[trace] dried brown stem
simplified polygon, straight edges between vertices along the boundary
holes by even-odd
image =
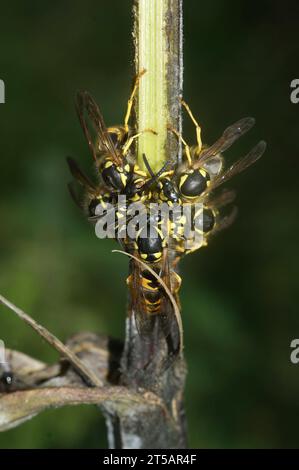
[[[87,381],[89,385],[100,387],[103,386],[102,381],[95,375],[93,371],[88,368],[77,356],[54,335],[47,330],[46,328],[39,324],[31,317],[7,299],[0,294],[0,303],[5,306],[17,315],[21,319],[26,323],[44,339],[49,344],[55,349],[72,364],[75,370]]]

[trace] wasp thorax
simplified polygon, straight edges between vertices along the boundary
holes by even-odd
[[[198,197],[206,190],[208,186],[210,181],[210,177],[207,171],[203,167],[198,169],[192,170],[189,172],[184,173],[180,176],[179,183],[179,188],[183,196],[187,198],[194,198]]]
[[[101,173],[103,180],[107,186],[109,186],[118,191],[122,191],[126,187],[127,181],[127,176],[122,167],[116,165],[109,159],[107,159],[102,166]]]
[[[163,246],[162,234],[157,227],[152,227],[154,234],[149,234],[150,230],[150,225],[148,224],[140,230],[137,236],[137,245],[139,254],[142,259],[150,263],[154,263],[160,260],[162,256]]]

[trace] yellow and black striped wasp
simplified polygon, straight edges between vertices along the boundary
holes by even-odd
[[[155,133],[155,130],[147,129],[135,134],[129,124],[134,100],[138,87],[140,78],[146,71],[142,71],[136,76],[134,87],[128,102],[124,123],[123,125],[110,127],[106,127],[103,117],[98,106],[90,94],[86,91],[82,91],[77,94],[76,107],[80,123],[87,141],[94,161],[104,189],[111,194],[123,194],[132,202],[143,198],[140,192],[140,186],[147,175],[137,166],[134,156],[130,150],[134,142],[139,136],[145,132],[150,132]]]
[[[230,226],[235,220],[237,213],[237,207],[233,206],[231,210],[224,212],[223,208],[231,204],[235,199],[236,195],[235,191],[225,189],[219,194],[215,195],[209,194],[205,199],[204,203],[192,206],[190,239],[185,231],[181,236],[174,236],[171,241],[170,246],[174,253],[174,257],[173,266],[176,266],[183,256],[194,252],[202,247],[206,247],[212,237]]]
[[[166,341],[168,349],[168,365],[170,365],[172,359],[175,359],[182,348],[182,330],[181,323],[176,316],[179,315],[179,301],[178,294],[181,284],[181,279],[174,269],[171,268],[168,255],[168,249],[164,247],[161,259],[150,266],[152,271],[146,269],[137,261],[138,253],[131,247],[125,246],[127,252],[135,254],[135,259],[130,260],[130,273],[127,279],[130,295],[129,313],[134,316],[137,332],[147,345],[153,345],[155,333],[163,336]],[[169,296],[157,278],[157,275],[160,278],[170,291],[175,303],[178,314],[174,310],[174,306]],[[156,272],[156,276],[151,272]],[[156,351],[152,351],[153,356]]]
[[[182,142],[184,146],[184,150],[183,154],[185,161],[174,170],[172,175],[160,180],[159,195],[160,199],[170,199],[178,200],[183,203],[193,203],[204,199],[207,194],[214,190],[234,176],[240,173],[258,160],[264,153],[266,146],[265,142],[261,141],[245,156],[233,163],[228,169],[224,169],[222,153],[228,149],[234,142],[252,128],[255,122],[253,118],[248,117],[240,120],[227,128],[222,135],[212,146],[208,147],[202,145],[201,136],[201,129],[198,123],[194,117],[188,105],[182,99],[182,103],[196,127],[197,145],[190,147],[185,140],[175,129],[169,128]]]
[[[76,204],[81,208],[88,217],[93,217],[95,214],[97,206],[100,204],[104,211],[108,204],[112,204],[114,201],[114,196],[108,192],[104,190],[105,189],[98,184],[95,184],[80,168],[74,159],[67,157],[67,162],[69,166],[70,171],[72,175],[75,179],[83,188],[83,194],[78,194],[71,182],[68,186],[71,195]]]
[[[135,202],[126,199],[123,203],[115,193],[104,192],[104,189],[92,182],[80,169],[76,163],[72,158],[68,157],[67,160],[72,174],[76,180],[84,189],[83,197],[79,197],[72,184],[69,184],[69,189],[73,199],[79,207],[83,209],[89,221],[95,223],[101,221],[106,234],[114,233],[114,238],[123,243],[122,239],[124,238],[133,245],[141,259],[149,264],[159,262],[162,257],[163,249],[167,244],[167,235],[162,229],[163,218],[159,212],[151,212],[150,207],[150,200],[151,188],[164,172],[170,162],[166,162],[159,172],[151,174],[136,186],[136,195],[139,192],[146,195],[148,205],[140,200]],[[131,232],[127,228],[134,217],[135,219],[135,229]],[[135,210],[138,209],[138,217],[135,217]],[[145,154],[144,161],[148,164]],[[102,208],[99,212],[99,204]]]
[[[148,191],[147,203],[143,205],[144,210],[143,213],[144,216],[137,232],[134,240],[131,240],[141,259],[147,263],[152,264],[160,262],[162,258],[164,248],[167,248],[168,239],[171,229],[172,216],[163,205],[163,201],[157,201],[153,195],[152,197],[152,187],[158,183],[160,178],[164,178],[164,176],[167,172],[167,167],[171,164],[168,160],[157,173],[153,172],[145,155],[143,155],[144,164],[148,171],[149,177],[142,187],[142,191]],[[160,204],[155,207],[154,203],[158,203]],[[127,221],[130,222],[130,216]]]
[[[96,217],[96,209],[99,205],[105,212],[107,204],[115,204],[118,194],[126,196],[128,202],[132,202],[145,200],[149,195],[144,184],[149,179],[146,173],[140,170],[130,149],[134,141],[144,132],[155,132],[151,130],[144,130],[134,135],[129,123],[134,100],[138,87],[140,78],[146,71],[142,71],[137,76],[128,103],[123,125],[115,126],[107,128],[99,108],[94,100],[88,92],[84,91],[77,94],[76,107],[81,126],[87,141],[94,161],[96,165],[98,180],[95,185],[81,170],[75,160],[69,157],[67,160],[71,174],[84,189],[84,197],[79,197],[72,185],[69,185],[70,192],[76,203],[85,210],[89,218]]]

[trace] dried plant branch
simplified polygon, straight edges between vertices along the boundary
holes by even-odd
[[[21,319],[26,323],[44,339],[46,340],[46,342],[59,352],[61,356],[66,358],[72,365],[77,372],[86,380],[89,385],[99,387],[103,386],[103,382],[97,377],[95,373],[91,370],[66,346],[55,336],[46,329],[46,328],[39,324],[31,317],[0,294],[0,303],[5,306],[12,311]]]
[[[134,391],[129,388],[111,384],[108,380],[111,376],[110,365],[107,359],[110,355],[110,342],[102,336],[98,337],[92,333],[80,333],[69,341],[76,350],[80,352],[92,368],[94,363],[101,362],[101,376],[106,385],[100,388],[87,388],[77,374],[63,368],[61,362],[49,366],[31,357],[17,351],[7,350],[7,357],[9,366],[18,379],[9,389],[9,393],[0,393],[0,431],[5,431],[21,424],[47,409],[71,405],[95,404],[100,406],[106,416],[119,416],[124,422],[134,415],[139,416],[149,412],[174,433],[177,432],[177,424],[160,397],[153,393],[142,389]],[[157,439],[157,431],[153,430],[152,436],[153,440]],[[123,443],[128,438],[123,435]]]
[[[130,390],[124,387],[111,386],[111,387],[94,388],[72,387],[46,388],[18,391],[10,394],[0,395],[0,431],[5,431],[15,427],[32,418],[44,410],[51,408],[56,408],[68,405],[75,405],[92,404],[106,406],[110,408],[115,412],[118,410],[133,410],[140,407],[149,407],[153,410],[157,407],[162,409],[165,414],[165,419],[171,420],[161,401],[158,397],[149,392],[139,393]],[[171,422],[172,427],[176,424]]]
[[[85,383],[79,374],[70,366],[64,361],[60,360],[56,363],[49,365],[18,351],[6,349],[5,353],[6,363],[3,370],[8,370],[12,373],[14,378],[8,389],[5,385],[0,383],[0,393],[7,390],[10,393],[19,390],[40,387],[55,387],[79,385],[84,387]],[[122,348],[121,342],[105,336],[96,334],[89,332],[83,332],[75,335],[68,339],[66,343],[67,347],[90,369],[94,372],[104,385],[119,385],[119,365]],[[3,368],[0,363],[0,375]]]

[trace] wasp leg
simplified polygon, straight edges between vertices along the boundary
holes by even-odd
[[[174,133],[178,139],[182,142],[185,148],[186,157],[187,157],[189,165],[192,166],[192,161],[190,147],[179,132],[171,126],[168,126],[168,130]]]
[[[149,132],[155,135],[157,135],[157,131],[156,133],[153,129],[145,129],[132,136],[128,139],[126,143],[123,147],[122,152],[122,153],[124,157],[127,153],[129,149],[132,144],[138,137],[147,132]]]
[[[192,113],[190,108],[186,102],[182,99],[181,98],[181,103],[184,107],[186,110],[186,111],[194,124],[196,128],[196,134],[197,140],[198,152],[199,154],[202,148],[201,131],[201,128],[199,124]]]
[[[162,175],[158,176],[161,178],[169,177],[172,177],[174,173],[174,170],[168,170],[170,171],[166,171],[160,174]]]
[[[143,70],[138,73],[140,74],[137,74],[131,95],[128,101],[127,108],[124,121],[124,127],[127,134],[129,130],[128,122],[129,123],[130,118],[133,106],[134,100],[137,90],[139,86],[140,79],[144,74],[146,71],[144,68]]]

